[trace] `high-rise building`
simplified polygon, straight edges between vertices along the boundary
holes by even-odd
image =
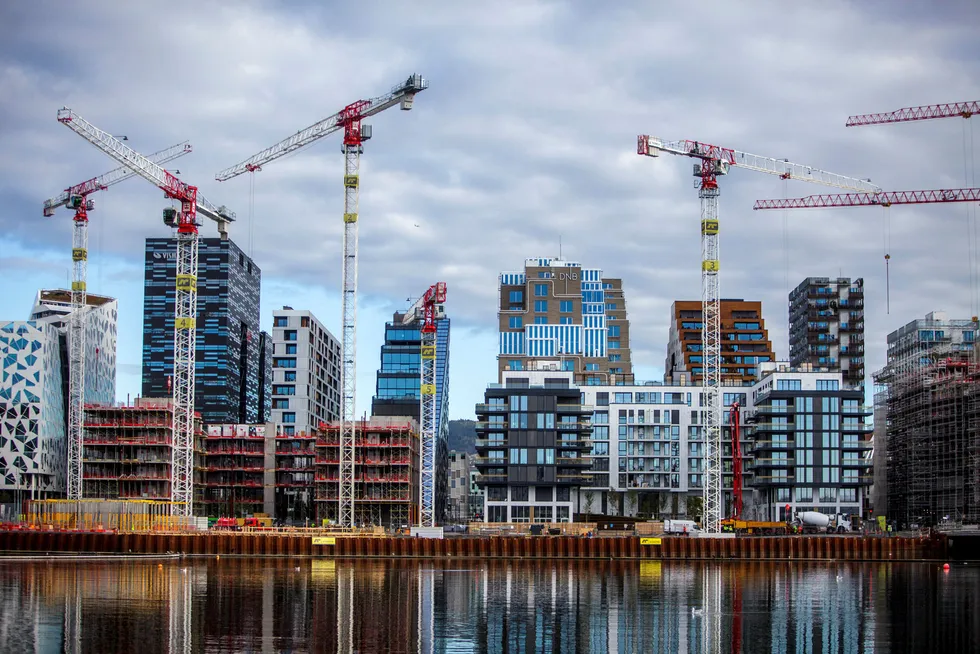
[[[852,387],[863,387],[865,375],[864,360],[864,296],[863,279],[810,277],[802,281],[789,295],[789,345],[791,366],[798,367],[808,363],[815,368],[842,372],[845,385]]]
[[[885,466],[887,515],[901,527],[974,524],[980,521],[980,482],[976,473],[980,464],[980,371],[975,352],[977,323],[973,320],[951,319],[943,312],[933,312],[888,334],[887,365],[874,375],[876,386],[876,417],[880,418],[878,432],[884,431],[884,442],[876,442],[875,451],[886,449],[886,455],[877,459],[879,467]]]
[[[0,326],[0,359],[2,363],[2,376],[0,380],[0,503],[13,505],[30,496],[41,497],[64,492],[67,459],[66,440],[66,380],[63,374],[63,362],[67,357],[58,327],[41,322],[6,322]]]
[[[750,384],[756,380],[758,364],[775,360],[762,314],[761,302],[738,299],[721,299],[720,305],[721,349],[721,373],[723,383]],[[664,377],[667,383],[700,382],[703,376],[702,327],[702,301],[675,301],[672,305],[669,338]]]
[[[312,433],[320,424],[340,420],[341,386],[341,345],[337,338],[326,329],[310,311],[285,306],[273,312],[272,401],[272,422],[282,426],[282,434],[288,435]]]
[[[621,279],[603,278],[602,269],[583,268],[582,264],[554,258],[528,258],[523,272],[504,272],[499,275],[498,314],[499,324],[498,379],[502,379],[505,370],[560,370],[573,372],[579,384],[608,384],[631,383],[633,374],[630,351],[630,331]]]
[[[202,237],[199,242],[195,411],[200,412],[206,424],[231,423],[253,424],[266,421],[271,397],[271,379],[267,373],[271,370],[271,340],[260,331],[260,270],[232,240]],[[170,397],[172,393],[176,250],[176,238],[151,238],[146,240],[144,289],[142,391],[143,397]]]
[[[406,314],[395,312],[392,321],[385,324],[385,341],[381,349],[381,365],[377,375],[376,394],[372,400],[371,416],[405,416],[420,422],[421,348],[420,324],[412,318],[406,319]],[[436,431],[437,437],[436,460],[436,490],[435,507],[437,519],[441,521],[445,519],[448,502],[448,477],[449,455],[448,444],[449,422],[448,406],[449,400],[449,352],[451,321],[447,316],[436,321]]]

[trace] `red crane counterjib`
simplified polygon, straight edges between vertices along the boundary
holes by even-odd
[[[857,206],[889,206],[893,204],[921,204],[959,202],[980,201],[980,188],[968,188],[966,189],[949,189],[871,193],[855,193],[820,195],[814,195],[801,198],[757,200],[753,210],[804,208],[848,207]]]
[[[688,156],[705,160],[716,161],[723,161],[731,165],[736,165],[735,156],[735,150],[700,142],[687,140],[671,142],[671,146],[680,150]],[[649,155],[649,135],[640,135],[638,139],[637,153],[641,155]],[[679,155],[680,152],[673,152]]]
[[[362,143],[361,134],[361,122],[364,110],[371,106],[371,102],[366,100],[359,100],[347,106],[338,113],[338,124],[344,126],[344,145],[359,145]]]
[[[860,126],[954,117],[970,118],[974,114],[980,113],[980,101],[939,104],[905,108],[885,113],[878,113],[850,116],[846,122],[846,126]]]
[[[422,333],[432,333],[436,331],[436,321],[435,308],[437,304],[443,304],[446,300],[446,293],[447,287],[445,282],[439,282],[430,287],[423,296],[423,313],[424,321],[421,330]]]

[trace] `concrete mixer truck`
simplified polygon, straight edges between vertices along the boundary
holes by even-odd
[[[829,515],[814,511],[804,511],[796,514],[796,518],[794,523],[802,533],[836,533],[840,534],[852,532],[852,522],[849,516],[842,514],[837,514]]]

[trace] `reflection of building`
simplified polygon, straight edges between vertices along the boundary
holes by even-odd
[[[498,317],[499,323],[498,378],[502,379],[504,370],[541,370],[545,359],[549,368],[573,372],[578,384],[611,384],[633,379],[630,349],[630,331],[621,279],[603,278],[601,270],[585,268],[579,263],[553,258],[528,258],[523,272],[502,272],[499,277]]]
[[[199,481],[195,486],[197,513],[213,517],[241,517],[258,513],[274,514],[275,481],[274,474],[275,440],[271,437],[276,426],[270,423],[263,425],[229,424],[219,425],[208,425],[202,441],[203,450],[195,463],[200,472]]]
[[[226,239],[202,238],[199,242],[199,265],[197,285],[196,389],[195,408],[207,423],[258,423],[268,419],[271,400],[271,340],[259,327],[260,270],[234,242]],[[146,240],[144,285],[142,393],[146,397],[167,397],[172,395],[175,285],[176,263],[176,238],[150,238]]]
[[[367,421],[355,421],[354,514],[355,523],[362,525],[374,524],[397,528],[417,523],[419,506],[419,436],[418,423],[413,419],[402,417],[375,417]],[[315,501],[319,520],[336,521],[338,517],[340,468],[340,422],[331,422],[317,432],[316,445]]]
[[[469,515],[471,488],[471,464],[470,455],[465,452],[451,451],[449,455],[449,500],[447,520],[453,522],[464,522],[469,520]]]
[[[377,374],[376,394],[372,400],[372,416],[405,416],[420,421],[421,347],[420,325],[414,317],[395,312],[392,321],[385,324],[385,341],[381,349],[381,365]],[[436,485],[435,508],[438,523],[444,521],[448,506],[449,466],[448,433],[449,429],[449,350],[451,322],[447,316],[436,319],[436,433],[437,437],[436,458]]]
[[[772,361],[774,357],[773,350],[762,315],[761,302],[736,299],[722,299],[720,303],[721,353],[721,369],[723,382],[749,384],[754,383],[760,363]],[[698,301],[676,301],[672,304],[667,358],[665,364],[665,382],[670,383],[700,381],[703,375],[702,330],[702,303]]]
[[[844,385],[851,387],[864,386],[864,296],[863,279],[810,277],[805,279],[789,294],[789,336],[790,362],[795,368],[807,363],[814,367],[843,372]]]
[[[93,405],[87,406],[84,413],[83,480],[83,497],[109,499],[139,499],[169,501],[171,497],[171,472],[173,425],[172,401],[168,399],[155,399],[137,398],[131,406]],[[202,435],[199,417],[196,426],[197,440]],[[194,450],[200,448],[199,439]]]
[[[273,311],[273,344],[272,421],[282,426],[282,434],[311,433],[320,423],[340,419],[341,354],[339,341],[307,310],[295,310],[289,307]]]
[[[886,447],[887,516],[903,525],[919,524],[932,526],[944,523],[980,522],[980,484],[976,476],[980,461],[980,368],[977,364],[975,350],[976,323],[971,320],[951,320],[941,311],[911,322],[888,335],[888,360],[884,369],[875,374],[875,382],[880,386],[876,395],[876,412],[883,417],[882,423],[886,438],[875,448]]]

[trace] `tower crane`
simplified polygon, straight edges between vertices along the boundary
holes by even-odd
[[[965,188],[963,189],[950,189],[882,192],[874,193],[858,193],[815,195],[798,198],[757,200],[753,206],[754,210],[813,208],[868,206],[877,206],[888,207],[892,205],[923,204],[980,201],[980,188]]]
[[[426,292],[403,317],[403,324],[422,320],[421,332],[420,407],[421,452],[420,483],[421,504],[420,509],[419,525],[423,527],[434,527],[436,519],[435,510],[435,465],[437,445],[436,404],[436,336],[437,330],[436,321],[444,317],[444,305],[447,294],[446,282],[438,282],[430,287]]]
[[[96,127],[66,107],[58,110],[57,119],[107,155],[164,191],[164,197],[181,202],[180,210],[164,209],[164,222],[177,230],[173,398],[173,431],[171,485],[172,513],[177,516],[191,516],[193,499],[193,453],[198,249],[198,214],[215,221],[223,238],[227,238],[227,224],[235,220],[235,214],[223,206],[215,206],[200,194],[197,187],[189,185],[146,157],[134,151],[118,139]]]
[[[975,114],[980,114],[980,101],[963,102],[928,105],[924,106],[904,108],[889,112],[849,116],[846,127],[861,126],[953,117],[969,118]]]
[[[348,105],[335,114],[312,125],[235,165],[216,174],[217,181],[226,181],[244,173],[258,171],[267,164],[342,129],[344,137],[341,149],[345,157],[344,187],[345,191],[342,281],[342,390],[338,524],[343,527],[353,527],[353,497],[356,377],[356,323],[359,169],[360,156],[363,152],[363,142],[372,137],[371,125],[361,124],[364,119],[397,105],[403,110],[411,110],[415,94],[427,88],[428,82],[417,74],[413,74],[384,95],[368,100],[360,100]]]
[[[45,201],[43,207],[43,216],[52,217],[58,207],[66,206],[74,210],[72,251],[73,275],[71,286],[71,313],[69,319],[69,372],[67,498],[77,500],[82,498],[82,442],[85,383],[85,322],[82,312],[87,303],[87,274],[88,212],[94,210],[94,201],[87,199],[89,195],[130,178],[137,174],[125,166],[121,166],[109,172],[70,187],[58,195]],[[166,163],[191,152],[193,147],[186,141],[149,155],[147,158],[158,164]]]
[[[701,202],[702,290],[702,389],[706,421],[705,483],[703,489],[704,532],[711,534],[720,533],[723,507],[721,464],[721,425],[722,421],[720,304],[719,283],[719,228],[718,199],[720,192],[717,178],[728,173],[732,167],[741,168],[776,175],[783,179],[796,179],[850,190],[875,192],[881,189],[868,181],[846,177],[812,167],[689,140],[669,141],[641,134],[638,138],[637,154],[654,157],[666,153],[694,158],[694,176],[700,179],[696,184]]]

